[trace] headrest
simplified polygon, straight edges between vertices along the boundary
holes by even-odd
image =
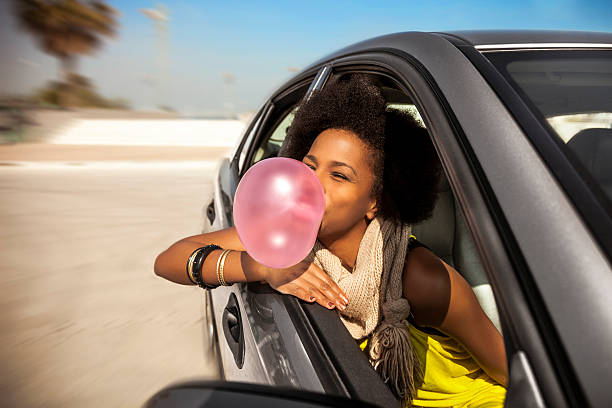
[[[589,128],[580,131],[570,139],[567,145],[576,155],[591,174],[603,187],[606,184],[612,183],[612,129],[602,128]]]

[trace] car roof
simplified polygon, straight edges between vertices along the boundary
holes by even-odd
[[[477,47],[487,45],[519,45],[526,46],[534,44],[607,44],[612,46],[612,33],[601,32],[579,31],[536,30],[535,30],[470,30],[466,31],[456,31],[444,32],[438,33],[448,37],[453,37],[466,43]]]
[[[334,52],[320,59],[307,67],[303,72],[345,55],[376,49],[395,49],[407,51],[408,44],[426,40],[434,37],[442,37],[456,46],[473,46],[478,49],[509,49],[543,47],[541,45],[556,47],[578,47],[612,48],[612,33],[600,32],[578,31],[530,30],[468,30],[464,31],[432,32],[401,32],[383,35],[355,43]]]

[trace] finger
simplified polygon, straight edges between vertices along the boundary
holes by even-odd
[[[320,291],[317,286],[307,282],[306,292],[310,295],[309,296],[313,297],[316,302],[325,308],[332,309],[336,307],[336,303],[330,298]]]
[[[334,298],[342,302],[346,306],[349,302],[348,298],[344,292],[338,285],[336,282],[331,279],[332,278],[320,268],[313,264],[312,266],[314,270],[313,275],[317,278],[326,283],[335,294]]]
[[[315,288],[304,281],[300,282],[294,282],[283,285],[277,288],[278,291],[284,294],[287,294],[295,296],[303,300],[311,303],[315,301],[323,306],[327,308],[333,308],[334,304],[325,296],[319,291]]]
[[[324,307],[330,309],[332,309],[337,306],[344,310],[345,305],[338,302],[334,299],[334,296],[331,297],[322,292],[318,287],[321,281],[311,276],[313,273],[306,264],[303,271],[308,273],[300,273],[300,276],[291,281],[275,287],[276,290],[282,293],[292,295],[309,302],[315,301]]]
[[[327,290],[332,292],[333,294],[332,298],[336,301],[343,304],[345,307],[349,302],[348,298],[344,292],[333,279],[319,267],[313,264],[313,276],[323,282],[322,287]]]
[[[321,291],[317,284],[317,280],[309,279],[305,275],[291,284],[301,287],[307,293],[306,298],[310,300],[312,296],[313,300],[322,306],[329,309],[332,309],[337,306],[334,300]]]
[[[315,301],[316,297],[307,290],[304,288],[300,287],[296,287],[294,294],[294,296],[295,296],[307,302],[311,303]]]
[[[345,310],[347,303],[340,297],[339,293],[333,290],[332,284],[336,284],[330,279],[326,281],[315,276],[311,275],[309,276],[305,276],[304,280],[308,282],[313,289],[322,294],[324,298],[319,301],[319,297],[317,295],[317,301],[324,306],[328,308],[338,307],[341,310]]]
[[[299,298],[303,300],[306,300],[310,298],[310,296],[303,288],[298,285],[294,283],[288,283],[280,286],[275,289],[283,294],[291,295]]]

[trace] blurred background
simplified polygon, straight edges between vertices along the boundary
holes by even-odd
[[[546,29],[612,31],[612,4],[609,0],[593,1],[557,0],[430,2],[382,1],[240,2],[117,0],[0,0],[0,335],[2,370],[0,381],[1,407],[138,406],[167,383],[194,377],[217,378],[216,365],[204,354],[199,288],[178,286],[154,276],[152,266],[156,255],[178,239],[199,233],[219,159],[230,154],[250,118],[275,88],[315,60],[336,49],[373,36],[400,31],[437,31],[467,29]]]

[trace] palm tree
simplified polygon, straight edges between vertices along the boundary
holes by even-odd
[[[42,50],[58,58],[60,62],[64,81],[68,84],[74,76],[76,66],[76,55],[91,54],[100,47],[104,36],[110,37],[114,36],[117,24],[116,19],[118,12],[103,1],[53,0],[14,0],[16,14],[22,28],[34,36]]]

